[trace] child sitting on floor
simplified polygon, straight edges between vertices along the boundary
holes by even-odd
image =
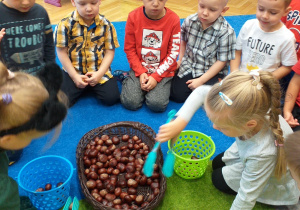
[[[170,99],[176,102],[183,103],[193,90],[204,84],[208,85],[212,85],[216,83],[221,79],[227,75],[228,71],[229,61],[235,58],[235,48],[236,36],[234,30],[223,16],[229,8],[227,5],[228,0],[198,0],[198,12],[187,17],[184,21],[181,27],[181,41],[179,58],[178,63],[178,72],[174,77],[172,81]]]
[[[124,49],[131,69],[128,77],[124,79],[122,83],[121,102],[124,107],[131,110],[137,110],[142,107],[144,100],[151,111],[158,112],[162,112],[166,110],[169,101],[171,81],[177,66],[176,61],[179,53],[180,39],[180,18],[172,11],[164,6],[168,0],[143,0],[144,6],[138,8],[129,13],[128,19],[126,23],[125,34],[125,44]]]
[[[293,132],[290,127],[280,114],[280,86],[278,80],[268,72],[264,71],[253,71],[249,73],[237,71],[232,73],[224,78],[221,82],[212,86],[201,86],[194,91],[192,93],[179,111],[175,120],[167,124],[161,126],[157,135],[156,140],[161,141],[166,141],[177,136],[182,131],[198,108],[205,102],[205,110],[209,118],[213,123],[213,127],[229,137],[235,137],[236,141],[224,152],[215,157],[212,164],[213,170],[212,177],[212,181],[216,188],[226,193],[236,195],[235,199],[232,205],[231,209],[252,209],[257,201],[265,204],[274,205],[293,205],[297,203],[300,194],[295,181],[291,176],[286,166],[282,145],[286,136]]]

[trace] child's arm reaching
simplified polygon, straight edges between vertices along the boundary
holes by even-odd
[[[164,142],[176,137],[180,134],[180,133],[186,126],[198,109],[204,104],[205,98],[211,88],[211,86],[206,85],[202,85],[194,90],[187,99],[184,104],[176,114],[177,118],[169,123],[161,126],[158,133],[155,138],[157,141]]]

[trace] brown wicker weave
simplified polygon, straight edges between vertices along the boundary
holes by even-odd
[[[88,202],[92,205],[94,209],[102,209],[104,210],[113,209],[115,208],[108,207],[97,201],[90,193],[86,185],[87,180],[83,170],[85,170],[84,165],[83,158],[85,149],[87,144],[97,136],[100,137],[105,134],[109,136],[118,136],[120,139],[123,135],[127,134],[131,137],[135,135],[137,136],[144,142],[149,146],[150,150],[152,149],[155,143],[154,139],[156,134],[150,127],[144,124],[138,122],[126,121],[123,121],[114,123],[102,126],[94,129],[85,134],[81,139],[78,144],[76,152],[76,158],[79,178],[82,190]],[[160,179],[160,192],[147,206],[138,208],[142,210],[147,209],[153,209],[159,205],[164,196],[166,188],[166,180],[164,176],[161,171],[162,166],[163,162],[163,158],[161,150],[157,150],[157,163],[159,167]],[[147,186],[138,186],[137,190],[137,194],[142,194],[147,200],[147,194],[151,192],[150,186],[146,185]],[[120,141],[122,142],[116,147],[118,148],[128,143]]]

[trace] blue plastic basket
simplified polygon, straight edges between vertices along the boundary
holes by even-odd
[[[64,206],[69,196],[70,188],[70,181],[73,174],[73,167],[69,160],[59,156],[52,156],[50,155],[37,158],[27,163],[21,170],[18,175],[18,181],[20,188],[24,191],[25,195],[29,197],[32,203],[37,209],[46,210],[54,209],[58,209]],[[52,185],[52,189],[48,191],[36,192],[37,188],[43,187],[43,189],[48,182]],[[64,183],[58,187],[55,186],[60,182]]]

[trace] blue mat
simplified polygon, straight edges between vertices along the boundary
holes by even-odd
[[[47,151],[43,152],[43,148],[53,133],[32,142],[29,146],[24,149],[22,158],[16,163],[9,167],[9,176],[16,178],[21,168],[30,161],[38,157],[46,155],[60,155],[70,160],[76,170],[76,148],[79,141],[84,134],[93,129],[106,124],[121,121],[136,121],[150,126],[156,133],[161,125],[164,124],[167,118],[167,113],[173,109],[179,110],[182,104],[171,101],[165,113],[153,113],[144,105],[139,111],[130,111],[126,109],[120,104],[109,107],[104,106],[92,96],[87,95],[81,98],[73,107],[69,109],[67,117],[63,123],[63,128],[57,142]],[[199,109],[194,116],[190,123],[187,125],[186,130],[195,130],[203,133],[211,137],[215,143],[216,147],[216,151],[213,157],[224,151],[233,143],[234,139],[225,136],[220,132],[212,128],[212,124],[208,119],[203,109]],[[125,22],[113,22],[117,31],[118,39],[121,47],[116,49],[115,58],[111,66],[113,71],[118,69],[129,70],[129,66],[123,49],[124,45],[124,38]],[[225,17],[235,30],[237,35],[245,21],[249,19],[255,18],[255,15],[246,15],[244,16],[227,16]],[[81,189],[76,171],[72,178],[70,196],[75,197],[82,200],[85,196],[81,193]],[[163,143],[161,147],[163,154],[166,155],[167,147],[167,143]],[[24,193],[20,192],[21,196]]]

